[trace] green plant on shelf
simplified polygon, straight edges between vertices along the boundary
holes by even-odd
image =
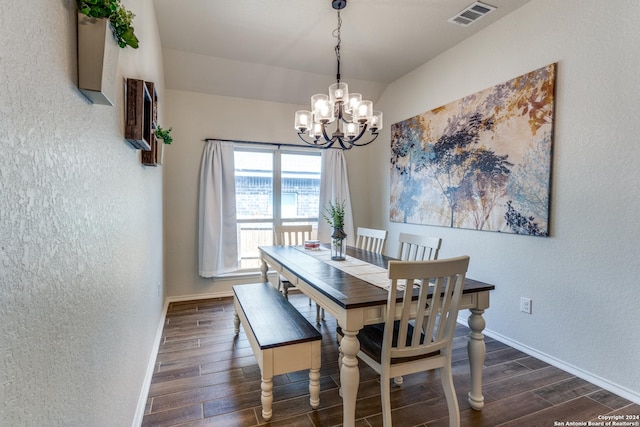
[[[171,144],[173,140],[172,136],[171,135],[172,128],[166,129],[161,128],[163,127],[158,126],[154,132],[156,136],[158,139],[162,139],[165,144]]]
[[[86,16],[94,18],[108,18],[111,26],[114,37],[121,48],[128,46],[135,48],[139,48],[139,41],[135,35],[132,21],[135,15],[124,8],[119,0],[77,0],[78,11]]]

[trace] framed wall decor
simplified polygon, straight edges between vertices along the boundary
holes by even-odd
[[[391,125],[391,205],[390,220],[394,222],[421,224],[539,236],[549,236],[549,214],[556,64],[554,63],[435,109]]]

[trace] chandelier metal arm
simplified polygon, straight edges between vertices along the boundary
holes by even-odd
[[[357,143],[366,131],[367,127],[365,124],[360,132],[356,137],[345,140],[344,138],[344,134],[337,134],[335,133],[329,138],[323,123],[322,129],[323,137],[317,137],[312,140],[314,141],[309,141],[304,137],[305,131],[298,131],[297,134],[300,140],[309,145],[322,149],[332,148],[335,143],[338,142],[342,150],[348,150],[355,146],[365,146],[375,141],[379,134],[376,130],[371,130],[372,137],[369,141],[362,143]]]
[[[354,139],[350,141],[348,141],[351,146],[365,146],[375,141],[379,134],[377,131],[371,131],[372,139],[366,142],[362,143],[357,143],[360,137]],[[365,130],[363,130],[361,134],[363,134]]]
[[[339,124],[335,131],[332,134],[330,138],[328,134],[327,135],[326,128],[326,124],[324,121],[321,125],[322,137],[323,137],[325,141],[329,141],[334,142],[337,140],[341,140],[344,136],[344,134]]]
[[[300,140],[307,144],[318,148],[325,149],[331,148],[334,143],[335,142],[331,140],[320,142],[320,138],[316,138],[315,137],[313,141],[309,141],[303,137],[304,133],[304,131],[298,131],[297,133]]]

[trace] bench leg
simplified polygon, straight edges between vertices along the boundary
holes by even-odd
[[[236,336],[239,334],[240,320],[237,311],[234,311],[234,332]]]
[[[262,415],[265,421],[269,421],[272,417],[273,387],[272,378],[262,378],[261,387],[262,392],[261,393]]]
[[[309,384],[310,400],[310,404],[313,409],[318,409],[320,401],[319,398],[320,388],[320,384],[319,380],[320,376],[319,368],[317,369],[309,369]]]

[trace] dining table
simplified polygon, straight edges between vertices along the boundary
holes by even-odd
[[[388,292],[383,285],[390,282],[385,272],[392,257],[352,247],[346,248],[346,261],[331,261],[330,250],[325,247],[310,251],[301,246],[259,246],[262,280],[267,281],[269,271],[276,271],[336,319],[343,335],[339,347],[342,362],[340,366],[340,384],[343,403],[343,426],[355,427],[355,412],[359,381],[359,373],[357,355],[361,346],[356,335],[366,325],[385,322]],[[467,321],[470,331],[467,346],[470,370],[470,389],[467,399],[473,409],[480,410],[485,406],[482,391],[482,369],[486,352],[483,333],[485,321],[482,315],[489,306],[490,292],[495,286],[466,277],[460,309],[469,309],[470,313]]]

